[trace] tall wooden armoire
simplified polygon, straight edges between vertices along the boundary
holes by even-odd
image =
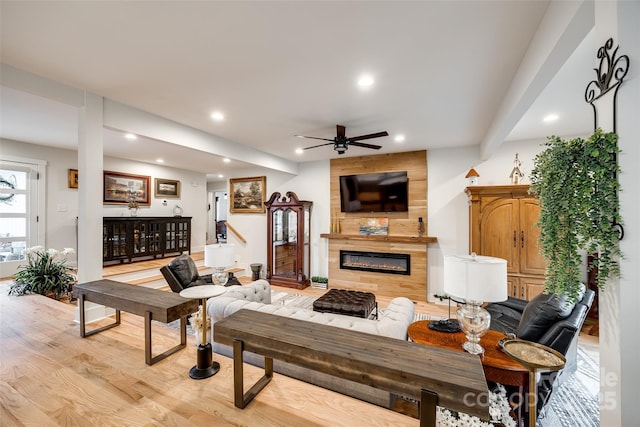
[[[529,185],[506,185],[504,186],[468,186],[465,191],[469,197],[469,223],[470,251],[480,255],[502,258],[507,260],[508,288],[508,296],[529,300],[544,291],[545,271],[546,265],[538,244],[539,229],[536,225],[540,210],[539,201],[528,193]]]

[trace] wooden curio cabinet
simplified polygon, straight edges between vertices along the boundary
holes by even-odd
[[[283,198],[279,192],[274,192],[265,204],[268,212],[267,219],[268,230],[267,235],[267,279],[273,285],[302,289],[309,286],[310,268],[310,226],[312,202],[299,200],[296,194],[288,191]]]
[[[528,193],[529,185],[508,185],[504,186],[470,186],[465,190],[469,198],[469,240],[470,251],[482,255],[507,259],[508,295],[521,299],[530,300],[544,290],[545,273],[546,265],[538,244],[539,230],[536,224],[540,210],[538,200]]]

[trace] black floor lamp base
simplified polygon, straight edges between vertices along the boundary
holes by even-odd
[[[210,367],[204,368],[199,368],[196,366],[192,367],[189,373],[190,378],[195,379],[205,379],[210,377],[216,374],[220,369],[219,363],[214,361]]]
[[[220,366],[218,362],[212,361],[212,348],[210,342],[205,345],[200,344],[197,349],[197,362],[196,366],[192,367],[189,373],[190,378],[195,379],[203,379],[208,378],[216,374],[220,370]]]

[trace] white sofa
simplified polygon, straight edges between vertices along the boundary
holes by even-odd
[[[412,301],[403,297],[394,298],[386,308],[379,309],[378,320],[359,318],[329,313],[320,313],[310,310],[275,304],[271,305],[271,286],[266,280],[258,280],[248,285],[230,288],[226,293],[207,302],[207,312],[211,320],[212,334],[216,322],[241,309],[249,309],[302,320],[355,330],[362,332],[405,340],[407,336],[407,327],[414,321],[414,305]],[[392,401],[390,393],[361,384],[345,380],[279,361],[274,359],[274,371],[295,378],[385,407],[390,407]],[[232,347],[213,342],[213,351],[232,358]],[[250,353],[245,353],[245,362],[262,367],[264,362],[263,357]]]

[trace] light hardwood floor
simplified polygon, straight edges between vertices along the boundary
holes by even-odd
[[[245,410],[236,409],[233,403],[233,376],[231,359],[214,354],[222,369],[217,375],[205,380],[191,380],[187,373],[196,362],[196,345],[194,336],[189,336],[187,348],[152,366],[144,364],[144,319],[124,312],[120,326],[85,339],[79,338],[79,325],[73,321],[76,307],[37,295],[15,297],[6,295],[11,281],[0,282],[0,425],[9,427],[26,425],[175,426],[197,425],[211,426],[418,426],[420,421],[408,416],[359,401],[309,384],[276,374],[273,380]],[[153,346],[156,354],[174,345],[179,341],[178,331],[160,324],[154,325]],[[165,259],[142,263],[109,267],[104,270],[105,277],[140,268],[158,268],[169,261]],[[416,311],[441,315],[446,313],[446,307],[421,302],[416,304]],[[245,381],[249,385],[262,375],[261,369],[245,365]],[[309,288],[301,292],[320,295],[325,291]],[[382,296],[380,302],[384,307],[387,302]]]

